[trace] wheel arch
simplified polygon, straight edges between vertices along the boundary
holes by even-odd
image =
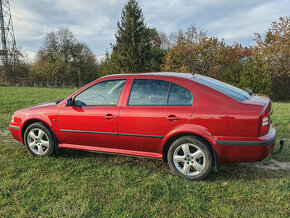
[[[214,147],[210,141],[204,137],[198,134],[190,132],[183,132],[172,135],[168,138],[164,144],[163,148],[162,149],[162,156],[163,162],[167,162],[167,154],[170,147],[173,142],[179,138],[185,136],[193,136],[197,137],[205,143],[209,148],[213,155],[214,167],[214,171],[216,172],[219,170],[220,164]]]
[[[54,136],[55,136],[55,135],[50,126],[44,121],[40,119],[34,119],[36,118],[32,119],[26,120],[22,126],[21,133],[21,137],[24,144],[24,134],[26,130],[31,124],[39,122],[45,125]]]

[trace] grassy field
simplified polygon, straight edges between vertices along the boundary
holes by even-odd
[[[284,103],[273,103],[274,113],[273,120],[278,132],[278,139],[282,138],[286,139],[285,152],[277,156],[271,156],[259,163],[235,164],[223,166],[218,174],[214,173],[206,181],[198,182],[192,182],[181,179],[173,175],[167,165],[157,160],[100,154],[79,151],[67,150],[60,156],[49,158],[36,158],[31,156],[22,145],[14,140],[8,130],[8,123],[13,112],[18,109],[41,102],[65,97],[75,90],[72,89],[24,88],[6,87],[0,87],[0,217],[7,217],[16,216],[23,217],[54,216],[87,217],[93,216],[106,217],[160,216],[229,217],[237,216],[258,217],[290,217],[290,147],[290,104]]]

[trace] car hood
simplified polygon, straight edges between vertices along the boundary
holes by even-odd
[[[41,107],[45,107],[55,105],[61,100],[52,100],[54,101],[45,102],[38,104],[29,106],[27,109],[37,108]]]
[[[16,112],[22,112],[31,110],[36,109],[47,108],[51,108],[56,106],[61,100],[53,100],[53,101],[41,103],[40,104],[32,105],[26,108],[22,109]]]

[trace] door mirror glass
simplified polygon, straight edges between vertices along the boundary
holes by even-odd
[[[67,100],[65,104],[65,105],[69,107],[70,106],[72,106],[72,101],[73,103],[72,98],[71,98],[67,99]]]

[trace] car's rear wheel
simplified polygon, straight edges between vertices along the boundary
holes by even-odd
[[[169,165],[172,171],[177,175],[184,178],[191,180],[201,180],[211,173],[213,166],[213,158],[211,150],[205,142],[197,137],[193,136],[185,136],[180,138],[173,142],[168,151],[167,157]]]
[[[51,156],[53,153],[55,149],[55,141],[53,136],[49,129],[42,123],[39,122],[31,124],[25,131],[24,136],[24,143],[29,152],[34,156],[44,157],[47,156]]]

